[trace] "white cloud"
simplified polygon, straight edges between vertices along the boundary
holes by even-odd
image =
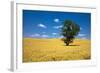
[[[80,31],[81,30],[84,28],[80,27]]]
[[[59,20],[57,17],[55,20],[54,18],[54,22],[57,22],[55,23],[59,22]]]
[[[62,25],[58,26],[54,26],[53,28],[58,29],[62,28]]]
[[[58,37],[61,38],[65,38],[62,36]]]
[[[38,24],[38,27],[44,28],[48,28],[43,24]]]
[[[47,32],[42,32],[43,34]]]
[[[49,36],[44,34],[40,36],[43,38],[48,38]]]
[[[45,34],[39,35],[41,34],[36,33],[32,35],[29,37],[38,38],[48,38],[49,36]]]
[[[81,39],[88,39],[86,37],[82,37]]]
[[[85,34],[80,34],[82,33],[78,34],[78,36],[83,37],[81,36],[85,36]]]
[[[52,33],[52,35],[57,35],[57,33]]]
[[[30,36],[36,38],[40,37],[40,34],[37,33],[32,35]]]

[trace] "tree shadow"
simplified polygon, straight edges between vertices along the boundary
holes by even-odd
[[[81,46],[79,45],[67,45],[70,46]]]
[[[70,46],[81,46],[79,45],[67,45]],[[64,45],[62,46],[67,46],[65,45]]]

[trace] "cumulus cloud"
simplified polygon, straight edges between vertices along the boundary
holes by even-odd
[[[38,27],[44,28],[48,28],[43,24],[38,24]]]
[[[49,36],[44,34],[40,36],[43,38],[48,38]]]
[[[40,34],[36,33],[36,34],[31,35],[31,37],[38,38],[40,37]]]
[[[41,33],[45,33],[47,32],[43,32]]]
[[[52,33],[52,35],[57,35],[57,33]]]
[[[62,36],[58,37],[61,38],[65,38]]]
[[[88,39],[85,37],[81,37],[81,39]]]
[[[82,33],[78,34],[78,36],[83,37],[81,36],[85,36],[85,34],[80,34]]]
[[[54,22],[58,23],[56,22],[59,22],[59,20],[60,19],[56,18],[55,17]]]
[[[80,27],[80,31],[81,30],[84,28]]]
[[[38,38],[48,38],[49,36],[45,34],[41,34],[41,35],[37,33],[34,34],[29,37]]]
[[[57,29],[63,28],[62,27],[62,25],[58,25],[60,26],[55,26],[52,28]]]

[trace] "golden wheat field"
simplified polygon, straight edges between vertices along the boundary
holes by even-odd
[[[90,44],[91,46],[90,40],[82,39],[75,39],[73,43],[68,46],[65,46],[64,42],[60,39],[56,38],[49,39],[45,39],[31,38],[24,38],[23,41],[23,62],[34,62],[49,61],[63,61],[67,60],[65,61],[70,60],[85,60],[90,59],[91,55],[91,48]]]

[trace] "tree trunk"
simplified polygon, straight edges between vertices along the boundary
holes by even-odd
[[[70,44],[67,42],[66,45],[67,46]]]

